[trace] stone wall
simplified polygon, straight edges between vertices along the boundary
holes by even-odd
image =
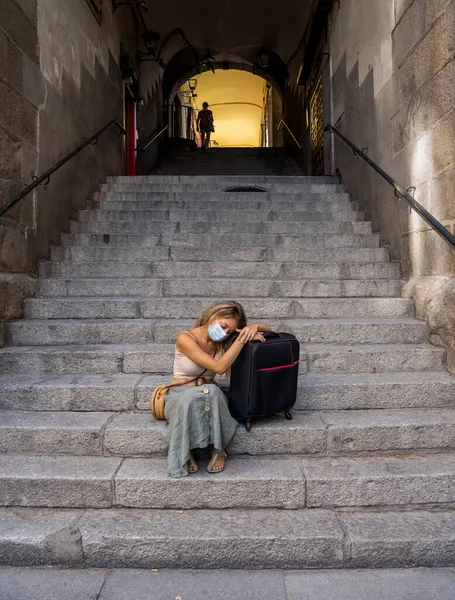
[[[140,78],[141,90],[145,103],[138,120],[140,136],[145,137],[161,123],[160,69],[156,65],[144,64],[140,69],[135,61],[140,27],[131,7],[121,7],[113,14],[110,1],[104,2],[101,23],[94,16],[86,0],[0,0],[0,206],[11,199],[37,175],[42,173],[113,119],[122,120],[122,98],[119,59],[121,42],[130,54],[134,67]],[[121,174],[121,138],[113,131],[103,135],[96,146],[89,146],[52,176],[50,183],[37,189],[0,220],[0,322],[21,316],[23,299],[34,292],[38,262],[48,257],[51,245],[59,243],[60,234],[68,230],[71,219],[77,218],[78,210],[84,208],[107,174]],[[152,168],[157,152],[152,150],[148,156],[148,168]]]
[[[331,105],[327,104],[325,112],[346,136],[361,148],[367,148],[368,155],[387,171],[403,186],[416,186],[415,197],[451,231],[455,234],[455,204],[452,191],[455,180],[455,106],[454,102],[455,0],[370,0],[366,2],[343,0],[340,9],[337,4],[330,15],[330,32],[327,50],[330,54],[325,79],[330,87]],[[334,162],[328,164],[329,170],[338,171],[344,183],[372,221],[374,230],[380,232],[383,245],[389,246],[393,258],[401,261],[406,282],[405,294],[415,298],[417,315],[429,321],[432,341],[444,344],[449,350],[449,369],[455,373],[455,252],[403,201],[399,202],[388,185],[340,142],[334,140]],[[330,158],[331,138],[327,135],[326,156]]]
[[[39,60],[36,3],[30,0],[0,0],[0,205],[12,199],[35,174],[37,165],[38,113],[44,101],[44,85],[39,66]],[[20,205],[0,220],[0,321],[18,316],[21,312],[24,295],[33,294],[34,281],[26,275],[27,255],[26,247],[28,232],[33,225],[34,213],[33,197],[29,197]],[[0,346],[3,337],[0,329]]]

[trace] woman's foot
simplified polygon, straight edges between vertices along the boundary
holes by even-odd
[[[199,468],[196,462],[192,453],[190,453],[190,458],[187,463],[187,465],[188,473],[191,474],[198,472]]]
[[[219,452],[213,451],[211,458],[206,469],[208,473],[219,473],[223,471],[225,467],[225,461],[227,456],[224,451]]]

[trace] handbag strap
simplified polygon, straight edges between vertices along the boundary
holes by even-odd
[[[170,389],[170,388],[182,386],[195,381],[200,378],[207,372],[208,368],[206,368],[201,374],[193,378],[179,383],[173,384],[168,385],[161,389]],[[194,340],[197,344],[196,340],[192,334],[186,331],[181,333],[188,333]],[[213,359],[216,355],[216,348],[213,354],[212,357]]]

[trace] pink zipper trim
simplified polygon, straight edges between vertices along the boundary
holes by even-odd
[[[291,366],[295,366],[300,361],[297,361],[289,364],[276,367],[266,368],[258,369],[258,371],[268,371],[281,369],[286,368]]]

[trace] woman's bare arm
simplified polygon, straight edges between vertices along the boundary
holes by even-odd
[[[222,374],[226,372],[228,368],[232,365],[240,353],[244,345],[249,339],[248,333],[242,331],[230,347],[220,358],[216,359],[211,356],[200,347],[193,338],[183,332],[177,337],[177,349],[183,353],[191,360],[203,368],[210,370],[218,374]],[[259,333],[257,339],[265,340]]]
[[[247,326],[242,329],[237,329],[237,331],[242,333],[246,336],[246,341],[250,341],[254,339],[256,335],[260,334],[260,332],[266,332],[271,331],[271,327],[263,322],[259,322],[257,323],[253,323]]]

